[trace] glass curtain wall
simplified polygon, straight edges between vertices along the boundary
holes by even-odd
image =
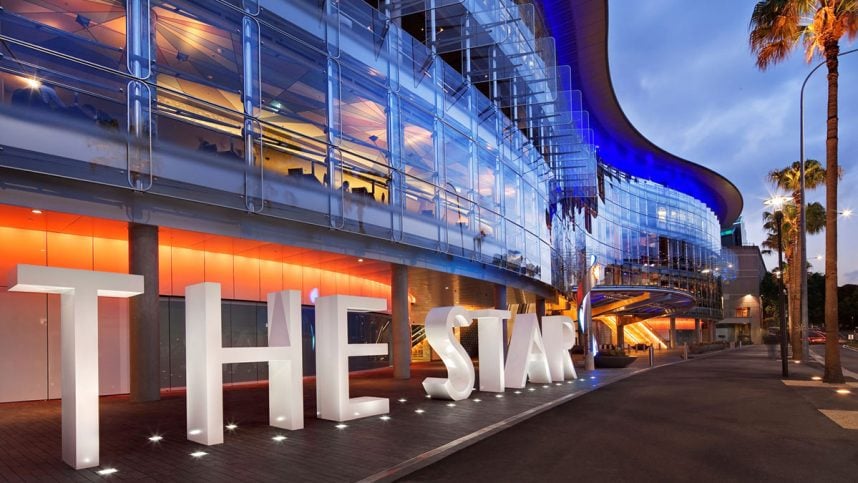
[[[531,141],[548,128],[533,120],[536,107],[508,99],[538,80],[545,85],[551,63],[546,51],[524,71],[514,53],[536,48],[532,12],[511,2],[439,1],[393,2],[381,12],[363,1],[170,0],[17,0],[5,2],[0,13],[0,91],[3,112],[15,113],[21,129],[57,128],[55,147],[39,147],[44,154],[56,155],[27,169],[310,223],[410,244],[493,264],[551,284],[554,253],[551,244],[547,168],[543,155],[550,140]],[[469,23],[500,17],[503,36],[488,30],[469,35],[454,13],[468,11]],[[5,165],[22,168],[26,161],[4,157]],[[450,9],[444,17],[434,12],[441,7]]]
[[[733,264],[720,254],[720,226],[714,212],[703,203],[689,196],[659,184],[631,177],[606,165],[600,165],[598,195],[588,203],[580,203],[571,210],[575,228],[581,236],[571,238],[576,250],[596,257],[596,261],[605,267],[600,285],[629,286],[650,286],[678,289],[693,293],[700,307],[720,310],[720,279],[734,277]]]

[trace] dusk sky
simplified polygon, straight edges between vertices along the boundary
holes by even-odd
[[[629,119],[644,136],[671,153],[719,172],[739,187],[744,199],[743,213],[749,242],[759,244],[766,238],[762,228],[763,203],[775,190],[765,177],[770,170],[782,168],[799,159],[799,97],[801,82],[819,58],[807,65],[801,47],[788,59],[762,72],[757,69],[748,45],[749,22],[755,0],[723,0],[716,2],[692,2],[676,0],[649,0],[642,2],[611,0],[609,4],[609,56],[612,79],[621,106]],[[841,56],[839,86],[839,161],[845,174],[840,183],[839,210],[849,208],[858,209],[858,57],[857,53]],[[814,75],[806,88],[805,109],[806,157],[825,163],[826,68],[822,67]],[[854,243],[858,241],[858,216],[839,221],[839,283],[858,283],[858,258],[854,254]],[[808,257],[814,271],[823,272],[824,234],[808,236]],[[824,203],[824,188],[819,188],[808,196]],[[841,52],[858,47],[858,42],[841,41]],[[765,257],[770,270],[776,265],[776,257]]]

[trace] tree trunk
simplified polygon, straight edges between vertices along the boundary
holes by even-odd
[[[826,344],[825,349],[825,368],[823,381],[829,383],[845,383],[841,367],[838,328],[838,263],[837,243],[838,239],[837,220],[838,213],[837,197],[839,168],[838,163],[838,61],[839,47],[837,38],[824,43],[828,74],[828,92],[826,152],[826,218],[825,241],[825,292],[826,296],[825,311]]]
[[[807,362],[809,355],[809,346],[807,340],[807,327],[808,323],[807,312],[807,293],[806,280],[807,274],[805,233],[807,229],[806,222],[806,211],[807,204],[805,200],[806,176],[800,173],[798,189],[793,192],[793,198],[796,208],[798,229],[793,231],[795,247],[794,253],[797,267],[796,278],[794,286],[797,299],[796,315],[798,323],[798,352],[794,352],[794,360],[801,362]],[[805,159],[805,172],[807,162]]]
[[[800,361],[802,356],[801,333],[800,302],[800,262],[794,254],[793,259],[789,264],[790,277],[788,287],[788,310],[790,326],[790,332],[792,355],[793,360]],[[792,250],[793,254],[797,250]]]

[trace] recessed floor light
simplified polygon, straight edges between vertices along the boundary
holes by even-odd
[[[382,417],[381,415],[379,419],[383,421],[388,421],[392,418],[391,417],[387,415],[383,415]]]
[[[496,394],[495,397],[498,398],[502,398],[504,397],[503,394]]]
[[[283,435],[277,435],[273,437],[272,436],[272,440],[276,442],[281,442],[287,439],[287,437]]]
[[[195,458],[200,458],[208,454],[207,452],[202,451],[198,451],[190,454],[190,456],[194,457]]]
[[[819,376],[814,376],[810,378],[815,381],[820,381],[822,378]]]
[[[517,390],[513,392],[515,393],[513,394],[521,394],[523,393],[519,390]]]
[[[418,414],[422,414],[426,411],[422,409],[416,409],[414,412]]]
[[[105,476],[113,474],[118,472],[118,469],[114,468],[107,468],[100,470],[96,471],[97,475]]]
[[[157,434],[149,437],[148,440],[155,443],[159,442],[163,440],[163,438],[161,435],[157,435]]]
[[[236,430],[238,426],[237,425],[233,423],[230,423],[225,426],[225,427],[227,430],[232,431]]]
[[[529,390],[527,391],[534,392],[535,390],[535,388],[531,387],[527,389]]]
[[[407,399],[405,398],[401,398],[397,400],[399,401],[397,402],[403,403],[407,402]]]
[[[478,403],[481,402],[481,399],[477,398],[473,399],[473,403],[474,402]]]
[[[457,404],[450,402],[452,403],[448,403],[447,406],[450,407],[455,407],[456,405]]]
[[[348,427],[346,424],[341,423],[336,425],[335,424],[335,428],[340,429],[344,429]]]
[[[851,394],[851,391],[848,389],[843,388],[835,390],[837,393],[842,395]]]

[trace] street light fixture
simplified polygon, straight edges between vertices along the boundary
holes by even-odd
[[[790,199],[783,196],[775,196],[765,202],[766,205],[773,209],[775,218],[778,250],[778,272],[782,274],[778,278],[778,288],[779,292],[778,301],[778,305],[780,324],[780,335],[782,370],[782,375],[785,379],[789,377],[788,359],[788,347],[786,320],[785,314],[783,268],[782,239],[783,206]]]
[[[799,208],[799,230],[800,234],[799,251],[797,258],[807,267],[806,214],[805,177],[804,111],[804,93],[807,83],[812,75],[828,61],[823,60],[814,67],[807,75],[802,84],[800,92],[800,172],[799,181],[800,185]],[[802,362],[807,362],[809,357],[808,326],[807,271],[802,269],[800,273],[800,328],[802,352],[801,358]],[[857,52],[857,48],[838,53],[837,57]],[[850,213],[844,217],[851,217],[851,210],[844,210]]]

